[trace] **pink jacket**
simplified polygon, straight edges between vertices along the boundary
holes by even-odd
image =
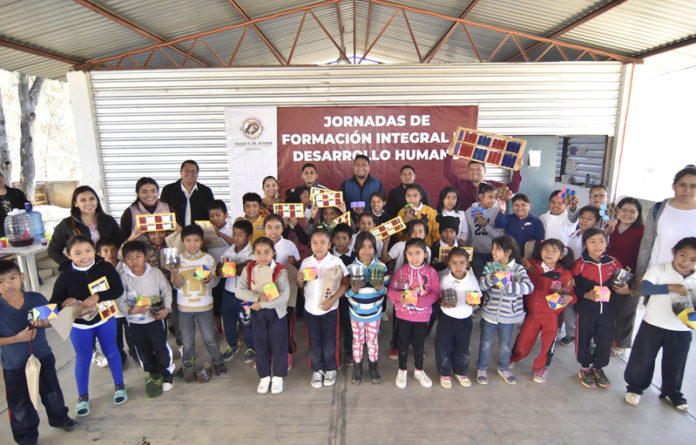
[[[394,304],[396,312],[396,317],[403,320],[415,322],[428,322],[432,312],[432,305],[439,300],[440,294],[440,284],[437,272],[430,265],[426,264],[419,269],[414,269],[407,263],[394,274],[387,292],[388,296]],[[400,299],[404,289],[416,290],[419,297],[415,307],[402,305]]]

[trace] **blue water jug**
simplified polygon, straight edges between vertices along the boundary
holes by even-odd
[[[42,217],[41,213],[37,211],[32,210],[32,205],[29,201],[24,204],[26,213],[31,218],[33,229],[34,237],[36,241],[40,241],[41,239],[45,237],[44,228]]]

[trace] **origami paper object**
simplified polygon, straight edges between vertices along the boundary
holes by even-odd
[[[559,293],[555,292],[555,293],[548,295],[545,297],[548,303],[549,307],[553,310],[555,310],[561,308],[565,306],[561,301],[561,296]]]
[[[608,287],[602,286],[594,286],[594,291],[599,293],[600,297],[599,301],[602,302],[609,302],[611,293],[611,291]]]
[[[237,273],[236,268],[236,263],[234,262],[224,262],[221,269],[222,273],[225,278],[235,277]]]
[[[211,273],[211,269],[204,265],[200,265],[194,272],[194,278],[201,280],[206,279]]]
[[[472,305],[477,305],[481,304],[481,296],[482,296],[481,292],[475,291],[467,291],[466,294],[466,298],[467,304]]]
[[[263,290],[265,295],[269,298],[269,301],[273,301],[274,299],[279,297],[279,292],[275,284],[276,283],[271,282],[263,286]]]
[[[318,272],[317,267],[307,267],[303,269],[304,279],[304,281],[311,281],[316,280],[318,276]]]
[[[507,271],[498,271],[494,272],[494,285],[503,288],[508,285],[510,281],[511,273]]]
[[[685,309],[677,316],[681,321],[691,329],[696,329],[696,311],[689,309]]]
[[[58,318],[59,311],[56,304],[46,304],[48,305],[38,306],[34,308],[29,311],[29,321],[43,321],[52,320]]]

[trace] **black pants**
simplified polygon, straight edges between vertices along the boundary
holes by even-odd
[[[638,294],[634,296],[628,295],[621,295],[617,300],[616,334],[614,343],[617,348],[630,348],[635,321],[635,317],[639,298]]]
[[[442,312],[440,312],[437,330],[435,341],[436,363],[439,376],[451,376],[453,370],[455,374],[465,376],[470,360],[470,356],[469,345],[473,324],[471,316],[463,319],[459,319],[451,317]]]
[[[173,328],[176,341],[177,346],[182,346],[183,344],[182,336],[180,326],[178,314],[177,296],[177,290],[172,287],[172,310],[167,318],[169,325]]]
[[[116,343],[123,362],[127,357],[124,346],[124,337],[129,350],[128,353],[134,356],[135,347],[129,328],[128,324],[125,317],[121,318],[116,318],[116,326],[117,330],[116,337]]]
[[[226,278],[221,278],[218,284],[212,289],[213,305],[213,313],[214,317],[221,317],[222,313],[221,306],[222,308],[222,302],[223,292],[225,288],[225,284]]]
[[[256,366],[258,374],[260,378],[271,376],[271,360],[272,364],[273,376],[286,377],[288,372],[288,355],[286,350],[288,342],[287,329],[287,320],[288,314],[279,319],[275,309],[251,310],[252,326],[256,356]]]
[[[688,354],[692,337],[692,333],[688,331],[673,331],[657,327],[643,321],[640,326],[631,351],[628,363],[625,370],[624,378],[627,383],[627,391],[640,394],[651,385],[657,353],[661,347],[663,351],[661,366],[662,374],[661,396],[669,396],[673,402],[683,399],[681,388]]]
[[[137,355],[145,371],[151,373],[159,374],[165,377],[171,375],[172,361],[172,356],[171,351],[167,343],[167,332],[166,323],[162,320],[157,320],[149,323],[143,324],[130,323],[129,326]]]
[[[19,444],[34,444],[38,439],[39,417],[30,399],[26,377],[25,368],[16,369],[7,369],[3,370],[7,401],[11,427],[14,439]],[[39,392],[41,400],[46,410],[50,425],[54,427],[61,427],[68,419],[68,409],[65,405],[63,395],[58,380],[55,367],[55,357],[51,353],[40,359],[41,365],[39,380]]]
[[[423,366],[424,344],[428,322],[413,322],[396,318],[396,322],[398,325],[398,355],[399,369],[403,370],[407,370],[407,361],[409,346],[413,346],[415,367],[416,370],[422,370]]]
[[[348,357],[352,357],[352,339],[353,341],[352,329],[350,320],[349,305],[347,298],[339,298],[339,305],[340,327],[343,334],[343,346],[344,356]]]
[[[609,363],[611,352],[611,348],[616,330],[615,323],[615,316],[606,312],[602,314],[595,312],[586,311],[582,312],[576,312],[576,349],[577,359],[583,368],[587,368],[593,366],[599,369],[605,367]],[[593,338],[596,346],[594,351],[591,351],[590,345]]]
[[[309,346],[310,366],[313,372],[337,370],[338,358],[337,350],[339,329],[338,322],[338,311],[334,310],[320,316],[314,315],[306,311],[304,315],[305,325],[308,337]]]

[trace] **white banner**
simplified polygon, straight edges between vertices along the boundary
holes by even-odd
[[[270,176],[277,177],[277,107],[270,106],[266,107],[225,108],[226,135],[228,152],[230,191],[230,207],[229,212],[232,219],[243,215],[242,206],[242,196],[248,192],[255,192],[263,197],[262,186],[263,177]]]

